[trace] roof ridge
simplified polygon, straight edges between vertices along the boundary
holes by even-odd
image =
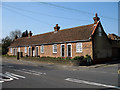
[[[87,25],[78,26],[76,27],[68,28],[60,30],[61,31],[68,29],[78,28],[79,27],[83,27],[93,25],[95,24],[89,24]]]
[[[75,28],[88,26],[95,25],[93,24],[87,24],[89,25],[84,25],[75,27],[63,29],[62,29],[57,32],[67,30]],[[38,35],[43,35],[55,32],[53,30],[52,32],[42,33],[44,34],[39,34],[31,36],[31,37],[40,36]]]

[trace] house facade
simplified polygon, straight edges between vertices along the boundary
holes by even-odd
[[[9,46],[9,50],[8,55],[16,55],[18,51],[23,53],[23,56],[33,56],[48,57],[46,56],[53,57],[70,57],[72,58],[76,56],[81,56],[90,55],[93,60],[95,59],[104,58],[110,58],[113,56],[113,52],[112,47],[113,49],[113,42],[112,41],[107,35],[104,30],[99,19],[100,19],[96,14],[94,18],[93,17],[94,23],[92,24],[81,26],[71,28],[60,30],[60,28],[57,23],[56,25],[53,32],[50,32],[42,34],[32,36],[32,34],[30,31],[28,37],[24,37],[13,40],[15,41]],[[118,45],[116,44],[114,44],[115,45],[118,47]],[[119,55],[119,52],[118,53]]]

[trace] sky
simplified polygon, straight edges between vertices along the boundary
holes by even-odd
[[[60,27],[60,29],[63,29],[75,27],[79,26],[86,25],[94,23],[93,18],[95,15],[95,13],[98,13],[98,17],[99,17],[103,27],[106,33],[113,33],[118,34],[118,2],[2,2],[2,38],[3,38],[9,35],[11,31],[17,30],[21,30],[21,32],[24,32],[25,30],[32,31],[33,35],[45,33],[54,31],[54,27],[57,23]]]

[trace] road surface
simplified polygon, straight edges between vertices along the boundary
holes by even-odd
[[[0,83],[2,83],[2,88],[93,88],[100,89],[104,88],[109,89],[109,88],[120,89],[120,87],[118,87],[118,74],[117,72],[118,68],[118,64],[96,68],[85,68],[87,67],[82,68],[80,67],[76,69],[74,67],[72,68],[67,69],[66,70],[67,66],[63,68],[59,66],[59,68],[57,68],[57,65],[46,65],[42,64],[38,65],[36,63],[32,62],[30,63],[26,61],[21,61],[7,60],[3,59],[2,68],[2,75],[8,76],[9,77],[13,79],[13,80],[6,81],[2,80],[1,81]]]

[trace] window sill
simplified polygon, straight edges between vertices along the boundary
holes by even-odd
[[[82,51],[80,52],[75,52],[78,53],[84,53]]]
[[[53,54],[57,54],[57,52],[53,52]]]

